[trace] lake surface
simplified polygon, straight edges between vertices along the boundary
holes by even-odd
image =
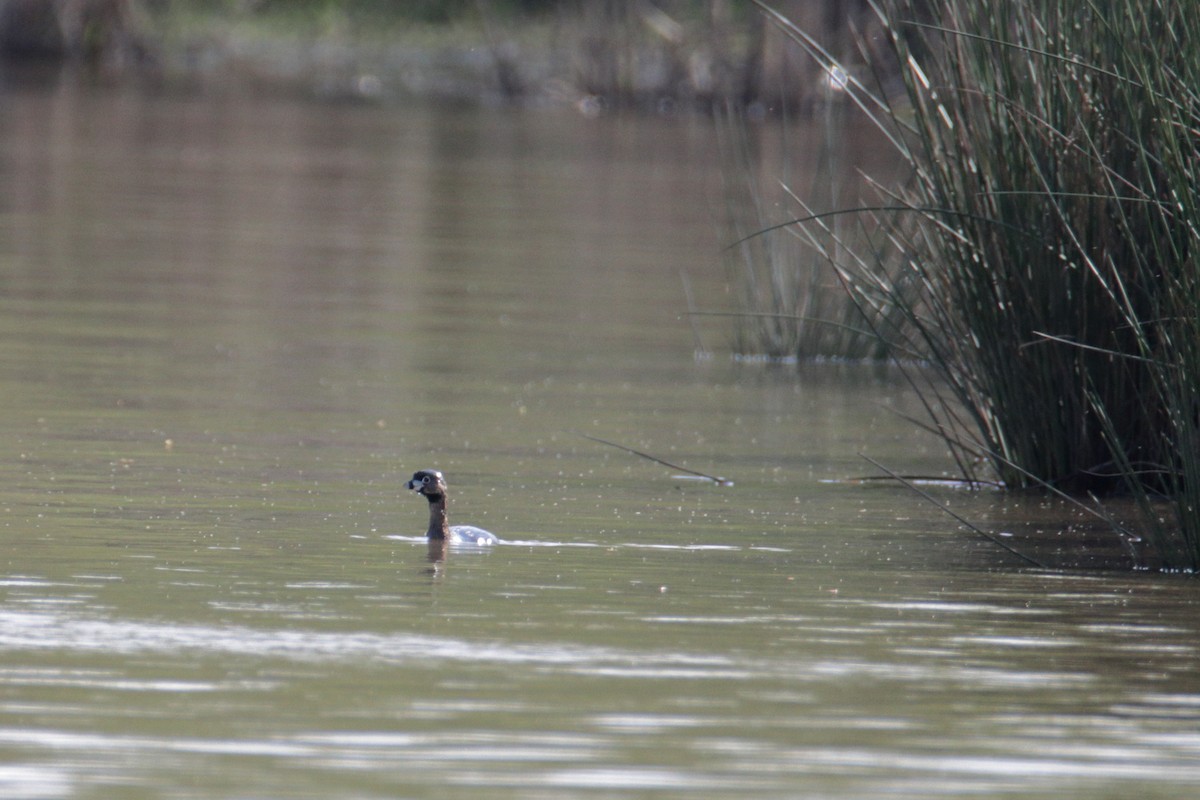
[[[62,85],[7,86],[0,99],[0,796],[8,798],[930,798],[1180,798],[1200,784],[1200,586],[1191,578],[1118,571],[1031,568],[901,487],[842,481],[874,471],[860,453],[912,474],[948,470],[941,448],[902,418],[921,409],[899,376],[883,368],[840,365],[775,366],[731,360],[727,320],[707,319],[697,334],[713,356],[697,359],[681,272],[703,308],[729,308],[720,256],[720,178],[710,125],[702,120],[582,118],[570,112],[333,106],[254,96],[186,97]],[[1036,501],[941,489],[939,500],[1020,540],[1033,528],[1052,567],[1065,522]],[[486,526],[506,543],[432,553],[423,540],[425,502],[400,487],[416,468],[441,468],[451,485],[451,521]],[[723,488],[578,435],[584,432],[735,483]]]

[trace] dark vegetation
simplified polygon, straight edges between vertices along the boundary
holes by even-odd
[[[866,326],[904,364],[925,398],[933,429],[948,444],[966,478],[997,476],[1009,489],[1042,488],[1081,498],[1128,495],[1141,507],[1137,552],[1143,564],[1195,571],[1200,565],[1200,261],[1200,210],[1196,196],[1200,154],[1200,6],[1166,0],[1080,3],[1057,0],[945,0],[932,6],[936,26],[922,21],[910,3],[887,1],[879,11],[903,87],[888,92],[891,69],[851,79],[846,91],[887,137],[912,172],[906,184],[880,186],[872,210],[854,212],[863,223],[856,245],[822,258]],[[839,60],[804,29],[767,9],[767,13],[828,72],[840,69]],[[794,236],[807,241],[817,229],[826,243],[844,241],[825,216],[815,219],[798,203]]]
[[[385,103],[418,95],[488,103],[548,104],[575,103],[588,114],[629,108],[660,113],[737,105],[765,115],[800,110],[812,102],[814,79],[820,70],[749,4],[738,0],[402,0],[0,0],[0,54],[12,59],[49,58],[88,66],[103,75],[138,75],[169,82],[297,88],[316,94]],[[779,8],[848,51],[854,45],[846,20],[870,20],[866,0],[781,0]]]

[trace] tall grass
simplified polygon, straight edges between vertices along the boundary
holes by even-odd
[[[802,148],[807,168],[792,174],[792,149],[787,122],[762,128],[747,126],[735,112],[717,117],[723,161],[726,238],[732,243],[724,252],[742,311],[736,315],[734,348],[739,355],[777,360],[826,359],[839,360],[883,360],[888,354],[887,344],[874,331],[886,322],[872,318],[891,309],[865,306],[846,292],[844,263],[855,260],[867,242],[863,217],[830,214],[852,191],[847,169],[841,162],[847,110],[842,103],[827,103],[820,113],[819,126],[805,126],[814,139]],[[789,224],[794,209],[813,218],[809,226]],[[773,133],[781,133],[781,142],[769,142]],[[777,155],[763,151],[777,148]]]
[[[912,169],[913,183],[893,190],[889,239],[900,255],[900,263],[852,271],[851,293],[862,304],[887,304],[900,310],[903,324],[877,329],[894,347],[920,354],[932,367],[932,378],[922,385],[933,422],[966,469],[981,459],[1010,487],[1047,486],[1075,495],[1133,494],[1144,510],[1148,563],[1193,570],[1200,568],[1200,218],[1200,4],[1165,0],[950,0],[919,4],[937,26],[918,22],[912,3],[886,0],[879,9],[904,86],[897,100],[875,84],[855,82],[853,97],[888,135]],[[828,67],[833,61],[806,33],[776,15],[776,22]],[[898,273],[920,292],[896,291]],[[1158,499],[1167,498],[1173,511],[1164,520]]]

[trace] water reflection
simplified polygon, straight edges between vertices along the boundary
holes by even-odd
[[[14,664],[38,653],[66,656],[65,664],[5,668],[2,680],[64,726],[22,726],[23,705],[6,704],[0,748],[70,754],[79,772],[48,771],[43,785],[72,784],[95,753],[132,771],[158,753],[180,759],[172,768],[208,769],[230,756],[260,771],[272,760],[315,771],[314,780],[330,781],[351,765],[369,786],[400,768],[423,783],[582,790],[603,774],[630,791],[672,787],[750,797],[777,796],[809,787],[834,796],[890,789],[901,798],[966,792],[1037,795],[1070,787],[1170,788],[1198,779],[1200,696],[1194,683],[1194,615],[1151,627],[1102,623],[1112,587],[1099,579],[1028,576],[1027,580],[1058,583],[1059,594],[1031,606],[1018,586],[1008,594],[984,575],[936,592],[892,590],[874,599],[795,590],[795,581],[751,586],[749,571],[710,580],[704,592],[686,589],[690,573],[718,576],[727,551],[667,551],[703,560],[674,570],[635,547],[610,565],[627,577],[658,575],[670,593],[613,582],[595,573],[596,549],[541,552],[571,578],[565,583],[542,571],[521,569],[506,580],[483,582],[469,569],[459,576],[475,587],[459,596],[441,592],[437,625],[466,634],[378,630],[361,612],[392,605],[381,585],[308,583],[291,587],[312,599],[342,594],[355,622],[323,630],[314,618],[298,626],[214,624],[143,620],[39,605],[0,614],[0,645]],[[267,702],[271,718],[210,717],[199,734],[155,736],[155,709],[230,709]],[[116,736],[79,727],[80,714],[107,716],[121,708],[126,728]],[[61,597],[70,587],[17,579],[16,588]],[[683,761],[639,761],[647,749]],[[591,592],[587,583],[598,580],[619,595]],[[180,665],[190,662],[205,672],[186,679]],[[418,696],[402,689],[409,680],[423,686]],[[1138,614],[1136,600],[1118,613]],[[579,694],[578,680],[598,690]],[[302,713],[292,700],[309,696]]]
[[[427,571],[430,575],[436,579],[443,577],[445,570],[445,565],[448,549],[448,542],[444,539],[434,539],[430,538],[427,544],[428,551],[427,556],[430,565]]]

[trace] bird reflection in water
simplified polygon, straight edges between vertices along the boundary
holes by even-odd
[[[438,578],[444,574],[445,570],[445,565],[448,548],[448,542],[444,539],[428,539],[428,546],[427,557],[429,564],[424,570],[425,574]]]

